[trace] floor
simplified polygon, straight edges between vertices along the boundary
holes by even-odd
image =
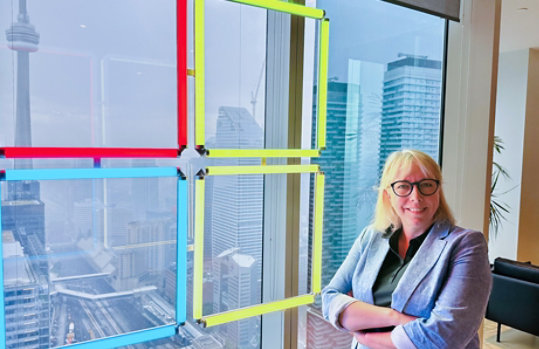
[[[496,349],[500,348],[515,349],[524,349],[539,348],[539,337],[502,325],[500,343],[496,342],[497,323],[485,319],[484,326],[484,340],[483,349]]]

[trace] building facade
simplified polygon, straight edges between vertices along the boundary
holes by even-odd
[[[418,149],[438,160],[440,141],[440,125],[442,62],[430,59],[425,56],[404,55],[400,54],[400,58],[387,64],[387,69],[384,75],[383,106],[381,128],[379,169],[381,170],[388,155],[397,150],[408,148]]]

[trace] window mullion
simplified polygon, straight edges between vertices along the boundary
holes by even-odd
[[[272,149],[288,147],[288,100],[290,41],[290,15],[272,11],[268,11],[267,27],[266,90],[265,147]],[[266,176],[264,188],[264,217],[272,219],[264,219],[263,256],[262,291],[262,302],[285,298],[285,278],[288,273],[285,268],[286,254],[286,217],[287,205],[283,205],[286,201],[287,182],[286,176]],[[262,316],[262,348],[274,348],[282,346],[284,335],[284,312],[277,312]],[[286,164],[286,159],[268,159],[268,164]]]

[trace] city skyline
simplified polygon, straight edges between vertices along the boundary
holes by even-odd
[[[361,139],[362,136],[367,136],[370,130],[362,125],[360,119],[366,112],[375,113],[375,110],[367,110],[361,102],[366,100],[365,94],[362,95],[361,90],[361,77],[359,80],[353,83],[341,83],[333,82],[329,84],[330,98],[329,97],[330,104],[329,109],[330,113],[333,117],[330,122],[329,129],[330,127],[331,132],[328,136],[328,154],[330,154],[336,158],[328,159],[326,164],[321,162],[322,168],[333,166],[334,171],[335,169],[346,172],[349,179],[352,173],[359,172],[358,167],[361,162],[357,149],[361,148],[362,144]],[[224,133],[217,135],[221,137],[217,139],[216,142],[220,141],[223,147],[237,147],[241,148],[243,146],[236,144],[241,141],[244,147],[252,147],[261,146],[262,139],[261,136],[262,134],[260,129],[254,132],[250,128],[245,126],[251,123],[252,127],[258,127],[254,120],[247,110],[241,108],[223,107],[222,109],[222,118],[221,122],[227,122],[231,123],[230,125],[222,124],[220,128]],[[352,181],[347,184],[337,184],[332,190],[331,183],[328,183],[328,188],[330,192],[336,193],[335,188],[343,188],[350,187],[355,189],[351,191],[349,189],[346,194],[348,204],[344,204],[342,199],[338,199],[334,196],[329,196],[325,198],[331,200],[335,203],[339,203],[349,209],[356,209],[352,201],[357,202],[359,199],[358,187]],[[357,148],[356,151],[351,151],[350,154],[356,154],[354,158],[349,155],[335,153],[331,153],[331,147],[333,146],[339,149],[350,149],[350,139],[356,139],[352,145]],[[357,124],[351,125],[346,119],[351,116],[351,111],[346,108],[350,106],[349,100],[353,100],[358,106],[354,115],[356,115]],[[92,202],[88,200],[88,196],[94,191],[86,189],[82,191],[83,195],[71,194],[73,197],[77,197],[82,201],[77,201],[82,204]],[[361,223],[353,222],[347,222],[348,226],[353,228],[347,236],[351,242],[357,233],[357,227]],[[129,188],[128,191],[139,191],[148,186],[148,183],[142,186],[138,185],[121,184],[124,188]],[[336,246],[341,249],[340,256],[339,258],[344,258],[344,256],[347,252],[347,243],[344,242],[334,246]],[[345,159],[349,162],[343,167],[335,167],[335,160],[337,158]],[[329,170],[328,172],[328,178],[342,178],[342,176]],[[343,131],[342,127],[335,124],[331,124],[331,122],[345,124],[352,133]],[[222,183],[217,186],[224,189],[223,195],[230,195],[230,191],[226,188],[228,187]],[[103,203],[98,200],[96,203],[94,198],[93,201],[98,209],[103,210]],[[127,230],[122,233],[116,230],[120,236],[126,236],[126,239],[129,240]],[[261,192],[259,193],[254,192],[250,194],[253,198],[261,196]],[[216,225],[222,226],[219,221],[212,217],[212,221]],[[219,256],[213,256],[212,261],[219,263]],[[245,183],[241,185],[236,183],[232,185],[237,188],[244,187]],[[135,287],[137,283],[131,283],[130,285],[126,285],[126,287],[131,288]],[[243,165],[249,163],[253,160],[241,160]],[[330,207],[330,212],[339,212],[339,209],[333,208]],[[366,70],[372,71],[373,67],[366,65]],[[249,200],[245,197],[241,200],[236,200],[240,202],[244,201],[249,202]],[[337,222],[338,225],[342,225],[333,216],[332,221]],[[341,132],[347,134],[347,137],[340,137]],[[220,206],[212,202],[213,209]],[[361,73],[361,63],[356,67]],[[354,214],[349,213],[345,215],[349,217],[351,216],[356,217]],[[77,340],[85,337],[79,336],[74,336]],[[346,141],[348,143],[346,148],[342,143]],[[247,327],[246,331],[256,327],[256,324],[255,327]],[[228,215],[229,206],[227,205],[222,208],[226,207]],[[221,202],[228,202],[228,200],[221,199]],[[223,160],[215,160],[217,164]],[[118,200],[122,201],[122,196],[120,195]],[[154,199],[152,202],[160,201],[158,199]],[[330,263],[337,265],[340,263],[334,262]],[[126,209],[127,213],[133,209]],[[259,271],[257,277],[258,280],[260,278]],[[217,336],[217,338],[222,338],[226,336]],[[125,218],[124,221],[129,221],[129,218]],[[87,227],[89,225],[83,221],[82,221]],[[131,240],[130,242],[136,242],[136,237],[135,240]],[[372,119],[370,122],[372,127],[373,122]],[[220,146],[217,142],[214,146]],[[101,268],[107,268],[104,264]],[[216,271],[220,269],[220,267],[216,267]],[[358,108],[361,104],[363,108]],[[111,199],[115,196],[111,194]],[[326,277],[331,277],[328,273]],[[78,325],[74,327],[78,330]],[[324,265],[328,266],[327,261]],[[338,142],[336,143],[332,145],[332,142]],[[144,196],[143,191],[142,194],[137,194]],[[237,219],[236,221],[241,221],[241,219]],[[364,81],[363,86],[367,83]],[[253,137],[258,140],[254,141]],[[208,194],[213,197],[212,193]],[[238,121],[242,119],[242,123]],[[86,218],[89,214],[85,214]],[[129,241],[121,241],[124,243]],[[98,272],[101,270],[96,270],[94,271]],[[243,320],[247,322],[251,320]],[[69,333],[64,334],[69,336]],[[235,133],[233,132],[242,132],[240,133]],[[216,242],[212,242],[213,245]],[[379,79],[381,83],[380,76]],[[368,185],[363,186],[368,187]]]
[[[367,62],[350,61],[348,82],[328,82],[327,148],[320,158],[313,159],[314,163],[319,163],[326,174],[326,187],[323,244],[324,248],[323,257],[324,272],[322,276],[322,286],[327,285],[345,258],[350,248],[361,231],[371,223],[377,196],[376,188],[381,170],[387,156],[393,151],[413,147],[432,153],[438,144],[440,109],[440,88],[430,81],[441,83],[441,62],[403,55],[404,57],[388,63],[382,70],[380,65]],[[393,99],[404,98],[402,90],[406,90],[407,84],[397,84],[396,92],[391,93],[393,79],[406,79],[417,78],[418,74],[424,79],[415,85],[420,86],[429,97],[426,102],[420,97],[415,99],[415,103],[425,103],[430,110],[428,127],[420,127],[412,133],[415,124],[406,126],[403,141],[386,130],[391,123],[388,110],[399,115],[393,119],[403,124],[414,122],[418,116],[407,118],[407,110],[399,105],[390,110]],[[323,322],[320,312],[320,303],[316,304],[306,311],[306,345],[310,348],[349,348],[352,338],[343,339],[340,332]],[[426,84],[425,75],[431,78]],[[427,92],[427,87],[435,90]],[[399,75],[393,73],[396,68]],[[430,69],[425,73],[423,69]],[[320,329],[317,333],[314,328]]]
[[[44,275],[46,282],[28,277],[28,282],[17,285],[18,289],[36,287],[32,294],[47,297],[47,302],[33,304],[39,315],[37,322],[48,319],[47,330],[36,334],[44,341],[60,345],[68,339],[79,342],[174,322],[173,284],[170,277],[174,270],[174,220],[170,207],[175,202],[173,185],[151,179],[119,182],[94,180],[71,186],[65,183],[2,183],[2,220],[10,221],[14,252],[10,258],[21,260],[37,275]],[[174,80],[170,78],[174,54],[167,48],[157,49],[155,56],[147,57],[148,47],[155,49],[150,38],[145,49],[119,45],[124,51],[107,56],[108,42],[91,55],[79,43],[50,40],[54,28],[43,26],[43,14],[48,10],[35,2],[41,18],[37,25],[46,48],[30,67],[37,75],[32,104],[35,118],[27,124],[37,127],[28,144],[42,145],[52,138],[54,145],[145,145],[160,146],[174,144],[173,127],[165,127],[174,112]],[[333,118],[328,120],[328,146],[319,162],[329,178],[326,200],[328,209],[324,245],[333,244],[333,248],[325,251],[323,282],[327,282],[357,235],[357,227],[369,221],[378,165],[382,157],[371,145],[380,146],[383,127],[377,108],[384,108],[384,70],[391,60],[384,63],[359,60],[348,64],[347,78],[336,73],[329,87],[332,96],[328,101]],[[240,179],[214,179],[207,194],[209,229],[205,266],[211,274],[213,284],[203,292],[211,298],[213,311],[261,302],[262,238],[254,233],[262,230],[263,179],[253,176]],[[210,95],[214,119],[208,117],[208,147],[264,148],[264,101],[256,102],[256,119],[251,111],[254,87],[266,60],[250,59],[250,52],[240,61],[254,72],[238,79],[239,90],[230,91],[230,100],[238,103],[223,103]],[[260,320],[253,318],[205,331],[188,322],[180,331],[185,337],[174,339],[176,345],[197,347],[209,342],[219,347],[231,342],[240,347],[258,347],[260,343]],[[76,28],[81,42],[97,44],[96,37],[85,37],[96,24],[84,21],[68,23]],[[39,160],[38,164],[82,167],[93,166],[91,161],[74,161]],[[16,114],[8,105],[1,108],[5,130],[17,129],[10,117]],[[139,121],[148,115],[155,117],[155,129],[135,121],[128,123],[123,117],[137,114]],[[243,165],[258,164],[259,160],[242,159],[229,161],[215,160],[216,165]],[[165,162],[145,162],[114,160],[109,163],[133,166],[158,166]],[[46,126],[56,117],[77,132],[56,133],[58,126]],[[315,329],[321,318],[309,309],[307,331]],[[15,136],[0,132],[0,143],[20,145]],[[66,69],[44,74],[44,68],[51,62]],[[160,246],[126,248],[130,245],[143,245],[152,241],[164,242]],[[70,74],[80,83],[61,87],[55,83],[69,81]],[[122,101],[137,100],[133,105],[110,105],[111,100]],[[132,24],[121,29],[126,41],[131,33],[129,29],[138,26]],[[186,167],[197,167],[201,159],[197,155]],[[159,29],[166,33],[174,24],[166,22]],[[18,213],[9,210],[9,202],[17,202]],[[112,9],[109,20],[123,9],[119,6]],[[126,94],[122,94],[122,81],[129,81]],[[54,82],[48,92],[44,83],[52,78]],[[135,126],[131,132],[123,132],[124,125]],[[237,286],[249,279],[251,288]],[[53,47],[62,47],[61,53],[50,51]],[[325,333],[317,333],[316,340],[321,341]],[[257,52],[265,40],[257,40]],[[250,25],[242,24],[244,36]],[[174,46],[172,38],[167,36],[168,45]],[[344,232],[331,237],[332,230]],[[234,14],[245,18],[249,12]],[[3,95],[9,86],[0,86]],[[372,92],[375,86],[380,86],[380,92]],[[1,159],[10,168],[10,160]],[[259,95],[265,94],[264,83]],[[82,122],[87,128],[74,125]],[[155,90],[167,90],[162,95]],[[107,124],[103,120],[116,118]],[[31,204],[21,202],[33,199]]]

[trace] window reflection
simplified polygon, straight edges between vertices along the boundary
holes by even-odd
[[[44,347],[75,343],[175,323],[176,275],[176,207],[166,207],[165,203],[175,201],[177,178],[142,178],[132,179],[33,181],[11,181],[2,183],[2,228],[6,322],[6,347],[11,348]]]
[[[177,147],[176,68],[176,44],[175,1],[165,0],[150,3],[127,0],[106,1],[68,0],[39,1],[14,0],[0,3],[2,32],[7,34],[0,36],[0,62],[2,78],[0,85],[1,111],[0,146],[104,147]],[[56,20],[61,12],[63,20]]]
[[[319,163],[326,174],[326,186],[323,253],[323,286],[328,283],[346,256],[355,239],[363,228],[371,222],[376,198],[376,186],[381,167],[389,153],[397,149],[408,148],[421,149],[437,159],[439,148],[441,94],[445,20],[380,1],[362,1],[344,0],[340,1],[318,0],[316,6],[325,9],[331,21],[327,124],[327,149],[313,162]],[[324,321],[317,305],[308,308],[299,326],[302,330],[299,335],[299,345],[311,348],[350,348],[351,338],[337,331]]]

